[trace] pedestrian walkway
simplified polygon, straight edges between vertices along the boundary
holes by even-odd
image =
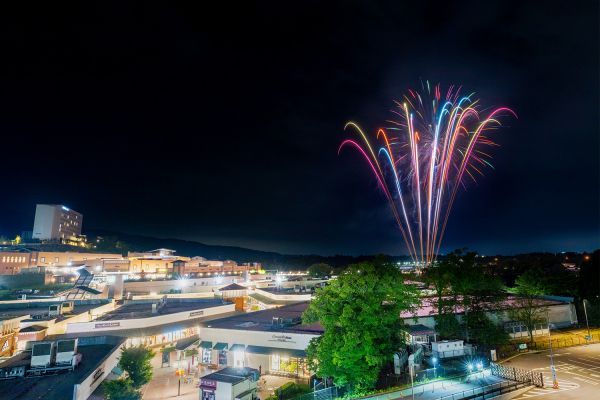
[[[419,385],[415,385],[414,388],[407,388],[402,390],[374,395],[364,398],[364,400],[388,400],[411,399],[413,398],[421,400],[433,400],[441,397],[475,389],[485,386],[506,382],[504,379],[491,375],[489,370],[480,373],[474,374],[466,382],[464,378],[460,379],[448,379],[440,380],[425,384]]]
[[[158,352],[152,360],[152,364],[154,373],[152,380],[143,388],[143,400],[158,400],[167,399],[190,400],[198,400],[199,396],[198,377],[210,372],[198,371],[195,367],[190,365],[190,360],[175,361],[169,366],[161,366],[162,353]],[[185,376],[181,376],[181,386],[179,383],[180,378],[176,374],[177,368],[183,368],[187,373],[189,369],[188,381]],[[181,395],[178,396],[179,384]]]

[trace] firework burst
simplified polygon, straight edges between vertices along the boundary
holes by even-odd
[[[401,101],[395,101],[394,119],[389,121],[389,127],[379,129],[372,141],[355,122],[347,122],[346,129],[351,128],[358,134],[359,140],[347,139],[341,143],[339,151],[346,147],[353,147],[365,158],[390,206],[395,220],[406,243],[407,249],[414,262],[421,265],[427,265],[434,261],[440,248],[449,216],[459,188],[465,187],[468,181],[476,181],[477,176],[483,176],[484,169],[491,167],[489,150],[497,145],[489,137],[501,126],[500,119],[507,116],[517,116],[511,109],[504,107],[484,110],[472,93],[463,97],[460,87],[451,86],[443,92],[439,84],[432,88],[427,81],[420,91],[408,90]]]

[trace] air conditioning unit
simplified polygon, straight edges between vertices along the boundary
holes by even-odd
[[[77,351],[78,339],[67,339],[65,340],[58,340],[56,348],[56,364],[59,365],[72,364],[73,360],[73,357]]]
[[[52,357],[54,342],[37,342],[32,345],[31,368],[44,368],[49,367],[52,361]]]

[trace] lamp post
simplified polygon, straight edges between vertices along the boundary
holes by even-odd
[[[557,380],[555,367],[553,357],[553,353],[551,335],[550,331],[549,312],[550,311],[546,310],[548,327],[548,334],[549,342],[550,356],[551,368],[553,383],[553,388],[555,389],[559,389],[559,385]]]
[[[586,299],[583,299],[584,312],[586,320],[586,326],[588,331],[588,335],[586,338],[587,341],[591,341],[592,337],[591,336],[591,332],[589,327],[587,311],[586,304]]]
[[[414,379],[413,381],[414,364],[412,363],[409,364],[409,369],[411,380],[411,384],[412,400],[414,400]]]

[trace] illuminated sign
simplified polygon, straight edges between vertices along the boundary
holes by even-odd
[[[189,313],[189,317],[192,318],[190,317],[202,316],[204,315],[204,311],[202,310],[200,311],[194,311]]]
[[[95,329],[102,328],[118,327],[120,326],[120,322],[105,322],[101,323],[96,323],[95,325]]]
[[[279,342],[294,343],[296,342],[292,340],[292,337],[282,334],[281,335],[273,334],[272,337],[273,338],[268,340],[270,341]]]
[[[201,388],[204,389],[215,390],[217,386],[217,380],[207,379],[202,378],[201,381]]]

